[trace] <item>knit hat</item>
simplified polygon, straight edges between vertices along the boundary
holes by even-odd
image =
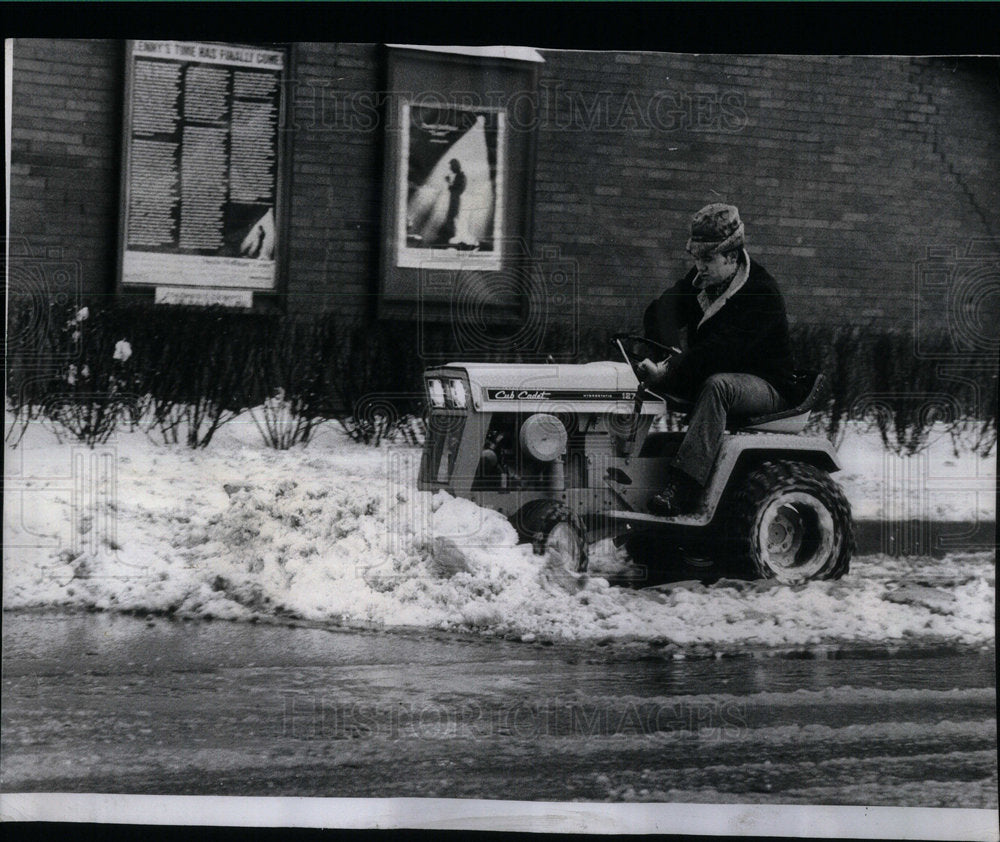
[[[739,217],[738,209],[734,206],[721,203],[714,203],[706,206],[693,215],[691,226],[691,236],[687,244],[687,251],[695,257],[708,257],[714,254],[741,247],[745,244],[744,235],[744,226]]]

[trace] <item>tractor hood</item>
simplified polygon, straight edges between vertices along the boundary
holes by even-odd
[[[473,405],[480,411],[556,412],[563,411],[632,413],[638,382],[628,363],[608,361],[583,364],[501,364],[456,362],[427,371],[426,376],[453,376],[460,371],[465,372],[468,378]],[[663,413],[663,404],[651,396],[643,407],[643,414]]]

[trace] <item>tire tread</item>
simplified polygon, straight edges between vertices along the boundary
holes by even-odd
[[[839,550],[836,555],[813,579],[838,579],[849,572],[850,560],[855,550],[855,539],[850,505],[839,485],[825,472],[808,463],[766,461],[750,473],[733,498],[731,527],[734,532],[730,546],[737,548],[738,561],[762,578],[774,578],[774,571],[759,559],[754,549],[754,522],[760,506],[778,489],[806,491],[815,495],[829,510],[834,522],[834,529],[840,531],[842,536]]]

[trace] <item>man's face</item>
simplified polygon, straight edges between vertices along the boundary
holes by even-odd
[[[731,253],[727,255],[717,254],[707,257],[692,257],[699,274],[695,279],[694,283],[697,288],[702,289],[706,287],[714,286],[731,280],[736,271],[737,259],[736,253]]]

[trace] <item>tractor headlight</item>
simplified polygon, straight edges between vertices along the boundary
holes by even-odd
[[[567,431],[561,420],[556,416],[545,413],[536,413],[527,418],[521,427],[519,437],[522,448],[532,457],[541,462],[551,462],[556,460],[566,452],[567,438]]]
[[[443,383],[440,379],[432,378],[427,381],[428,390],[431,404],[433,408],[442,408],[446,406],[445,392]]]
[[[451,401],[451,405],[456,408],[466,408],[467,404],[467,394],[464,381],[460,379],[454,379],[449,381],[450,388],[449,393]]]

